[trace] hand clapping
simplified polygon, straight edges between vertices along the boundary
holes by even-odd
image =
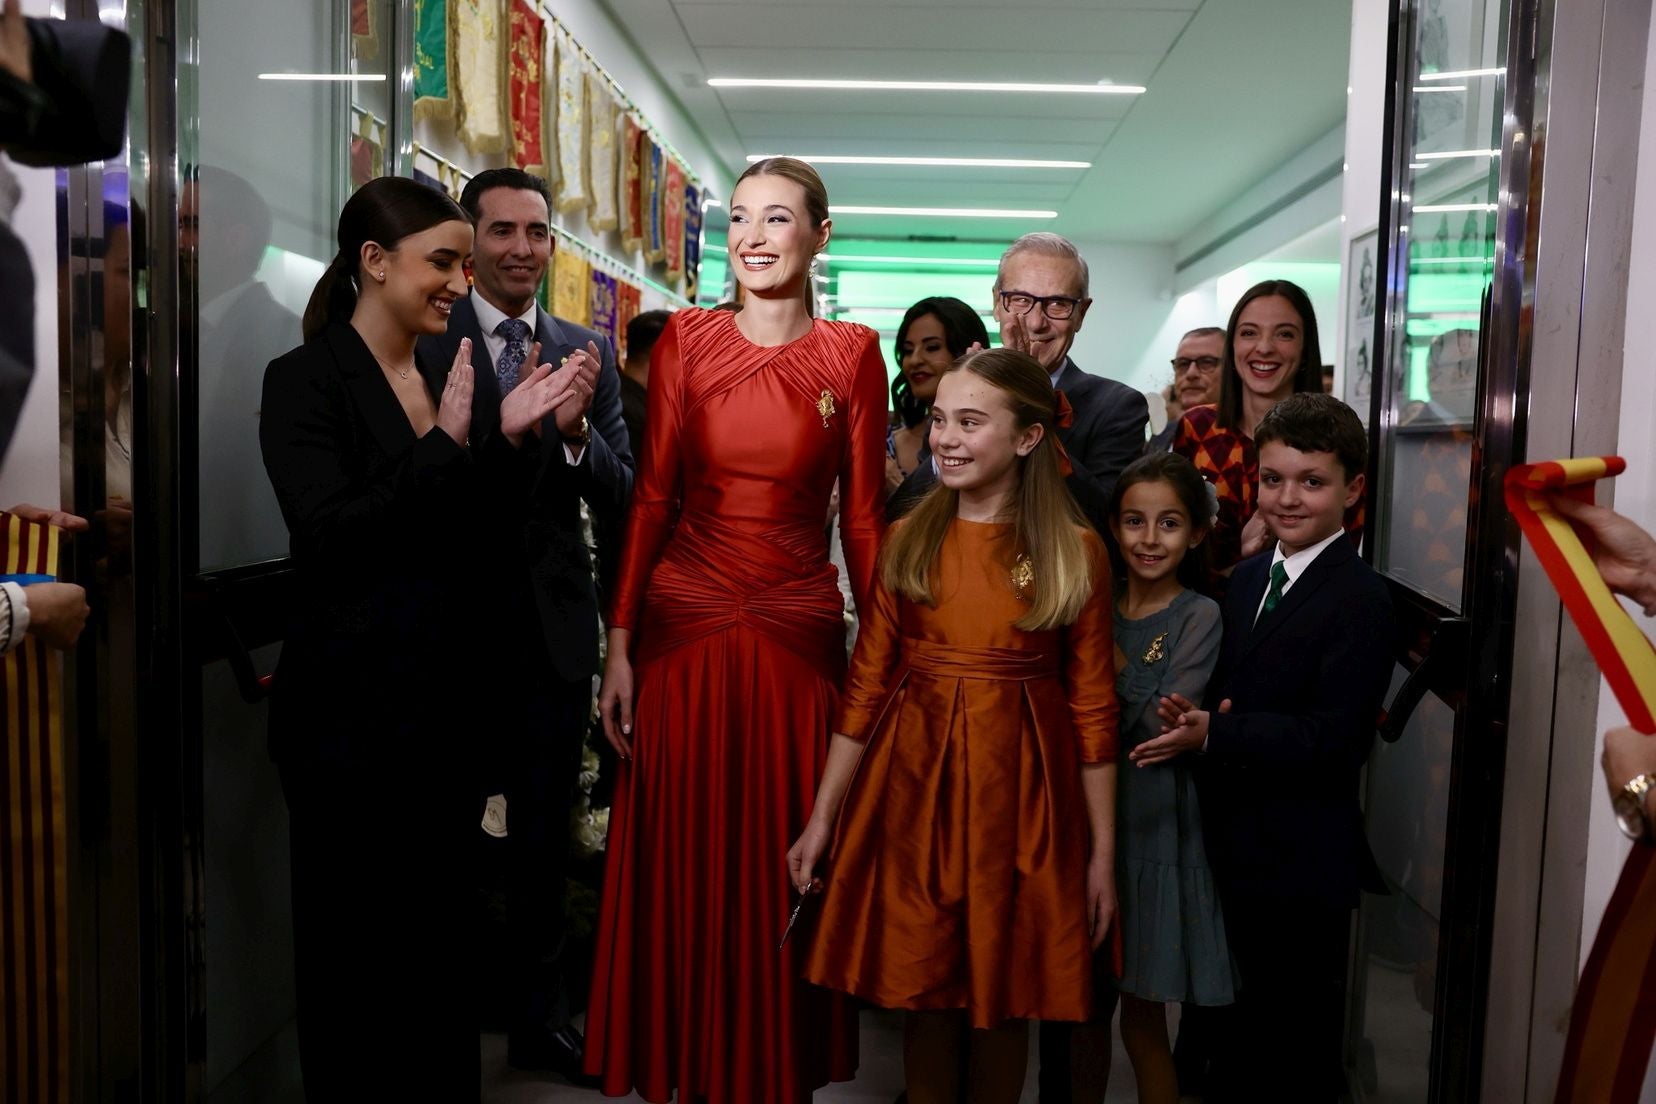
[[[458,445],[463,447],[468,443],[474,387],[474,373],[471,363],[471,340],[463,338],[445,383],[435,424]]]
[[[600,368],[599,354],[595,344],[590,342],[586,350],[578,350],[555,371],[550,363],[542,363],[530,370],[528,366],[538,363],[541,346],[537,342],[531,349],[520,384],[503,401],[501,412],[502,432],[516,447],[526,433],[535,431],[546,416],[555,413],[558,431],[565,436],[576,436],[580,422],[590,408]]]

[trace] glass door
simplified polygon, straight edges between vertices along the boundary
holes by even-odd
[[[1349,1082],[1354,1100],[1395,1102],[1476,1099],[1488,949],[1485,921],[1493,899],[1493,840],[1462,828],[1499,815],[1499,799],[1471,780],[1501,766],[1490,735],[1504,725],[1506,702],[1493,681],[1483,682],[1469,642],[1498,636],[1490,628],[1510,618],[1511,598],[1487,566],[1506,551],[1504,533],[1491,525],[1484,474],[1509,465],[1516,455],[1510,420],[1489,417],[1484,406],[1513,387],[1510,371],[1493,357],[1491,299],[1499,232],[1509,0],[1399,0],[1394,11],[1388,188],[1381,247],[1386,256],[1375,342],[1378,358],[1371,416],[1371,494],[1376,523],[1368,555],[1390,584],[1403,635],[1390,710],[1369,760],[1364,801],[1367,834],[1389,893],[1363,896],[1356,935],[1348,1029]]]

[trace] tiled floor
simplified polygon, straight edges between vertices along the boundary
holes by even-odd
[[[864,1012],[861,1027],[861,1064],[856,1081],[833,1085],[816,1094],[817,1104],[892,1104],[902,1087],[901,1019],[891,1014]],[[505,1063],[505,1036],[484,1035],[484,1104],[544,1104],[567,1101],[594,1104],[605,1099],[595,1090],[576,1089],[550,1075],[539,1077],[510,1070]],[[1136,1100],[1130,1068],[1117,1038],[1111,1085],[1106,1100],[1107,1104],[1129,1104]],[[1022,1099],[1023,1104],[1036,1104],[1034,1051],[1032,1050],[1029,1076]],[[624,1099],[639,1102],[636,1095]]]

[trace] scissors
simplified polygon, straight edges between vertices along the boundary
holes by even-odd
[[[821,892],[823,885],[820,879],[813,879],[808,889],[801,893],[798,902],[793,909],[778,946],[780,950],[784,947],[800,916],[807,902],[814,896]]]

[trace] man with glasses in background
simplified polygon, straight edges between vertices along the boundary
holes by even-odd
[[[999,324],[1002,344],[1029,353],[1048,371],[1054,386],[1066,394],[1074,413],[1073,425],[1058,432],[1075,468],[1068,485],[1090,522],[1103,533],[1109,496],[1119,473],[1143,451],[1149,415],[1145,396],[1126,384],[1082,371],[1067,355],[1091,305],[1088,266],[1075,245],[1057,234],[1038,232],[1024,235],[1011,244],[1001,258],[994,289],[994,316]],[[921,461],[888,502],[888,519],[905,514],[937,481],[927,446],[922,446]]]
[[[1064,392],[1074,411],[1074,424],[1060,435],[1076,469],[1089,474],[1106,502],[1121,471],[1143,451],[1148,421],[1148,405],[1143,395],[1126,384],[1082,371],[1068,355],[1090,307],[1088,266],[1075,245],[1057,234],[1036,231],[1014,241],[1001,258],[994,290],[994,311],[1003,344],[1029,353],[1048,371],[1054,387]]]
[[[1220,389],[1220,370],[1226,331],[1221,327],[1209,326],[1191,330],[1182,337],[1172,360],[1173,378],[1172,391],[1181,410],[1187,411],[1195,406],[1218,403]],[[1147,453],[1170,451],[1176,434],[1178,419],[1170,415],[1167,426],[1153,438],[1146,449]]]

